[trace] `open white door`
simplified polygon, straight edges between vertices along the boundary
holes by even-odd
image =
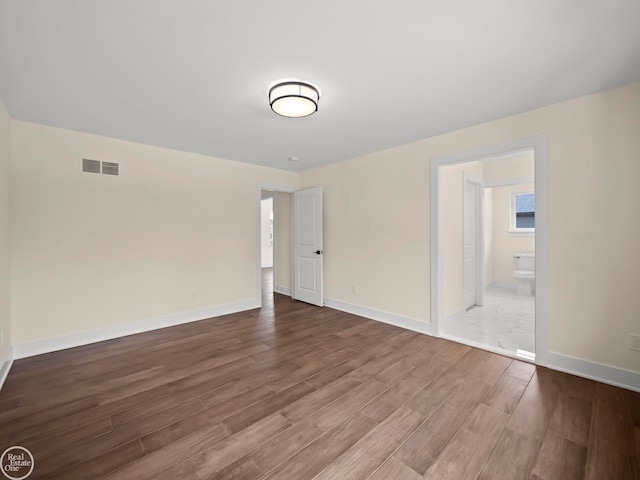
[[[474,305],[482,305],[484,294],[483,279],[484,275],[483,260],[483,234],[483,202],[484,190],[482,181],[475,179],[466,173],[463,178],[464,183],[463,198],[464,208],[463,233],[464,251],[463,255],[464,293],[464,308],[467,309]]]
[[[322,212],[322,186],[293,192],[293,277],[294,283],[292,297],[298,300],[323,307],[323,235]]]

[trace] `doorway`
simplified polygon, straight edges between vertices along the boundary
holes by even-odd
[[[261,267],[262,289],[262,301],[263,305],[273,304],[274,270],[274,191],[263,190],[261,197],[261,212],[260,219],[261,231],[260,235],[261,239]]]
[[[257,194],[256,285],[256,295],[261,305],[272,297],[277,302],[277,295],[284,295],[319,306],[323,306],[323,230],[322,226],[323,208],[322,187],[307,188],[300,190],[294,188],[269,185],[259,185]],[[273,198],[273,219],[271,224],[267,221],[268,213],[263,214],[263,199]],[[268,257],[268,250],[264,251],[263,247],[271,239],[274,265],[269,267],[268,262],[263,262],[263,257]]]
[[[546,144],[545,137],[534,137],[514,142],[432,159],[431,164],[431,212],[432,242],[431,246],[432,272],[432,330],[440,336],[502,354],[544,364],[547,350],[546,329],[547,296],[546,275],[547,268]],[[508,231],[510,218],[509,200],[504,201],[505,191],[532,192],[535,184],[535,231]],[[516,254],[531,262],[535,259],[535,284],[530,290],[536,294],[526,297],[517,294]],[[530,170],[525,174],[518,167],[516,157],[531,157]],[[495,241],[496,228],[502,237],[509,237],[512,243]],[[488,222],[493,222],[499,217],[499,227],[488,227]],[[532,211],[517,214],[523,217],[531,217]],[[499,200],[492,204],[494,191]],[[495,263],[496,254],[501,258]]]
[[[292,189],[287,187],[269,186],[260,186],[258,190],[257,213],[257,236],[256,243],[257,249],[256,272],[257,283],[256,288],[256,295],[261,301],[262,306],[272,305],[278,295],[284,295],[291,296],[291,268],[292,242],[291,223]]]

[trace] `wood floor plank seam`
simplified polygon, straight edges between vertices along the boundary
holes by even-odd
[[[331,309],[312,306],[266,290],[261,308],[15,361],[0,394],[0,448],[14,442],[32,450],[37,465],[30,479],[179,479],[287,480],[368,478],[372,480],[449,480],[588,479],[640,479],[640,394],[502,356]],[[268,287],[271,272],[264,270]]]

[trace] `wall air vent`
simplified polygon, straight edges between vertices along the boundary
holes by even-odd
[[[82,158],[82,172],[89,173],[94,173],[99,174],[101,170],[100,161]]]
[[[119,174],[119,165],[118,163],[108,162],[104,162],[103,160],[102,165],[102,174],[118,176]]]

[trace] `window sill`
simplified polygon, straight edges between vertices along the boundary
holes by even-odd
[[[528,231],[516,230],[510,230],[509,229],[508,234],[512,236],[535,236],[535,230]]]

